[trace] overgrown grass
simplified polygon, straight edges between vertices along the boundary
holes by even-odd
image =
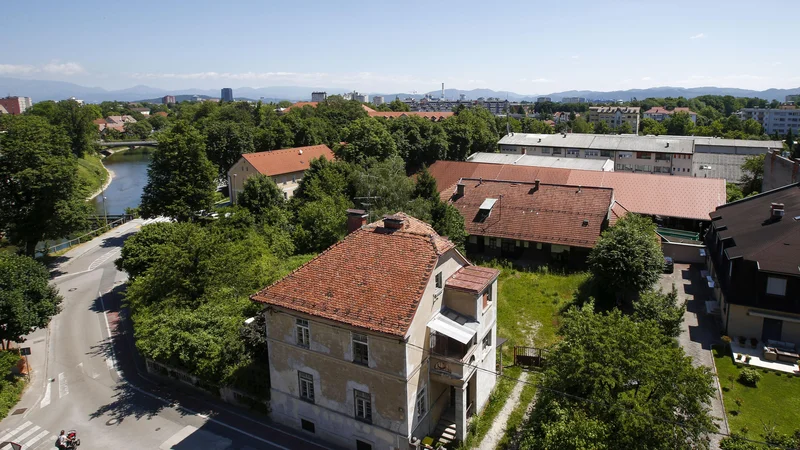
[[[518,379],[522,372],[520,367],[514,367],[504,370],[504,377],[499,377],[494,390],[491,395],[487,404],[482,413],[473,417],[470,421],[467,438],[460,445],[457,449],[464,450],[477,448],[493,424],[496,417],[502,409],[516,384],[514,380]]]
[[[103,165],[99,156],[87,153],[81,158],[77,160],[77,174],[81,191],[84,196],[88,197],[101,188],[108,178],[108,173]]]
[[[19,401],[25,386],[25,379],[12,373],[12,369],[20,359],[16,352],[7,350],[0,352],[0,420],[4,419],[8,413]]]
[[[522,389],[520,396],[519,402],[511,413],[508,418],[504,435],[498,444],[497,448],[502,450],[508,448],[512,444],[519,433],[519,429],[525,419],[525,415],[531,403],[534,399],[537,390],[535,384],[526,384]],[[538,373],[530,372],[527,379],[528,383],[537,383],[540,377]]]
[[[722,346],[714,348],[714,357],[720,384],[723,390],[724,407],[731,431],[739,431],[748,430],[750,438],[755,439],[764,433],[764,427],[774,427],[776,431],[785,434],[793,434],[800,426],[800,378],[791,374],[772,371],[764,369],[757,369],[762,375],[757,387],[746,386],[737,380],[743,368],[734,364],[728,351],[723,354]],[[742,406],[737,405],[738,399]]]

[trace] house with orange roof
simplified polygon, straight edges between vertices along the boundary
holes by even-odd
[[[449,240],[437,234],[431,226],[401,212],[367,225],[365,211],[348,210],[348,235],[309,262],[250,298],[263,307],[270,368],[271,418],[281,424],[301,430],[346,449],[417,449],[425,437],[432,436],[442,444],[466,438],[469,418],[484,408],[496,383],[497,299],[498,270],[472,265]]]
[[[310,162],[314,159],[324,157],[330,161],[334,160],[334,155],[331,149],[325,145],[310,146],[244,154],[240,158],[229,170],[227,178],[231,203],[235,204],[239,193],[243,190],[244,184],[247,179],[258,174],[270,176],[283,192],[286,199],[292,197],[302,178],[304,173],[310,166]]]
[[[662,122],[666,119],[672,116],[673,114],[681,112],[689,114],[692,122],[696,124],[697,113],[693,112],[687,107],[677,107],[671,110],[670,110],[665,107],[654,107],[649,109],[643,113],[643,118],[649,118],[657,121],[658,122]]]

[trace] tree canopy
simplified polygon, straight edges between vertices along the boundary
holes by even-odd
[[[209,125],[206,131],[206,151],[208,158],[217,168],[217,175],[219,179],[225,179],[230,168],[241,158],[242,154],[249,153],[253,153],[255,149],[253,127],[243,125],[245,124],[228,121],[216,122]]]

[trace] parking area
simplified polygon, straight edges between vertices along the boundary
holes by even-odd
[[[711,345],[720,342],[720,327],[714,316],[707,314],[705,301],[712,299],[710,290],[700,272],[705,269],[705,264],[689,264],[675,263],[673,273],[661,275],[660,286],[666,292],[671,290],[673,285],[677,288],[679,302],[686,301],[687,308],[684,317],[683,329],[678,339],[686,354],[692,357],[695,365],[703,365],[710,368],[716,377],[716,372]],[[729,432],[723,406],[719,382],[715,380],[717,395],[711,403],[712,415],[718,419],[717,424],[723,434]],[[711,448],[718,448],[720,436],[715,434],[711,439]]]

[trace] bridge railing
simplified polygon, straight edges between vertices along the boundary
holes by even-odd
[[[90,240],[116,227],[128,222],[134,218],[132,215],[124,215],[99,228],[95,229],[73,239],[48,247],[46,253],[49,254],[67,250],[77,245]]]

